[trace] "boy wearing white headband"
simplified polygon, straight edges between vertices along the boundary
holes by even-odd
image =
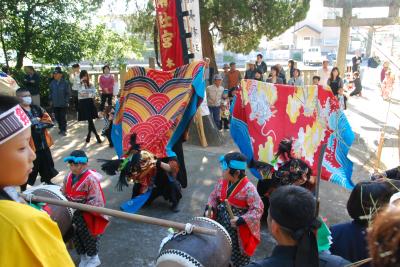
[[[223,177],[217,183],[209,197],[206,209],[206,215],[210,218],[215,220],[223,226],[230,234],[232,241],[232,252],[231,261],[235,267],[248,265],[250,258],[254,253],[260,241],[260,220],[263,213],[263,204],[254,185],[249,180],[246,176],[245,171],[247,163],[245,156],[237,152],[233,152],[221,157],[220,162],[223,173]],[[229,210],[231,207],[234,217],[230,219]]]
[[[0,240],[0,266],[74,266],[74,265],[67,251],[57,224],[44,212],[39,211],[29,206],[16,202],[19,200],[10,195],[7,189],[24,184],[27,180],[29,175],[32,171],[35,154],[29,146],[29,141],[31,137],[31,122],[21,107],[20,108],[18,98],[0,95],[0,156],[2,160],[0,162],[0,227],[1,231]]]

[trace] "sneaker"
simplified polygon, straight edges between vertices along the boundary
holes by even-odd
[[[64,136],[66,136],[67,135],[65,131],[61,131],[60,130],[59,135]]]
[[[86,267],[88,262],[90,258],[90,257],[85,254],[81,254],[83,255],[80,255],[80,259],[81,259],[78,267]]]
[[[86,267],[96,267],[100,265],[101,263],[100,259],[99,258],[98,253],[97,255],[90,257],[89,255],[88,258],[89,258],[87,262],[86,263]]]

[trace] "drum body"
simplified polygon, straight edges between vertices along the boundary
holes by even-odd
[[[232,242],[228,232],[226,231],[224,227],[215,221],[204,217],[195,217],[188,222],[194,225],[218,231],[216,236],[201,234],[179,234],[174,236],[163,245],[157,260],[156,267],[224,267],[229,266],[232,250]]]
[[[70,208],[50,204],[46,204],[43,208],[57,224],[63,236],[65,236],[72,225],[72,218],[74,210]],[[37,186],[34,186],[23,192],[25,194],[32,194],[43,197],[66,201],[67,200],[64,195],[60,192],[61,187],[56,185],[41,185]]]

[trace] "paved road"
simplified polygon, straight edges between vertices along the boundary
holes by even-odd
[[[235,149],[228,133],[224,133],[228,142],[222,147],[201,148],[197,146],[185,145],[184,148],[189,176],[189,187],[184,190],[179,213],[171,213],[166,202],[161,199],[156,200],[152,205],[141,210],[140,214],[184,222],[193,217],[201,215],[208,196],[221,172],[218,168],[217,159],[220,154],[226,153]],[[103,266],[154,266],[154,261],[157,255],[162,238],[167,235],[167,230],[159,227],[134,223],[118,219],[112,219],[110,226],[102,238],[100,256]],[[361,98],[351,98],[349,102],[349,110],[345,111],[357,136],[356,140],[350,152],[350,157],[354,162],[354,181],[367,179],[376,148],[379,132],[385,121],[388,103],[381,100],[378,92],[374,86],[365,89]],[[67,167],[62,158],[75,148],[83,149],[89,154],[91,167],[100,169],[95,159],[102,158],[113,158],[113,152],[106,143],[96,144],[94,138],[89,146],[83,141],[88,127],[84,124],[71,121],[68,137],[58,137],[54,130],[52,131],[56,139],[53,151],[57,169],[62,171],[55,181],[60,183]],[[329,219],[330,224],[347,220],[346,203],[349,193],[344,189],[327,182],[321,182],[321,214]],[[399,107],[398,100],[392,105],[393,112],[390,112],[387,130],[388,133],[383,155],[383,159],[388,167],[397,165],[399,161],[397,148],[399,119],[398,113]],[[130,195],[130,189],[126,189],[122,192],[117,192],[114,187],[117,177],[109,177],[102,183],[107,200],[107,207],[118,209],[121,202],[127,200]],[[263,222],[262,242],[253,258],[262,258],[269,254],[274,243],[266,230],[265,222]],[[99,119],[96,123],[98,130],[103,125]],[[71,252],[76,261],[76,255]]]

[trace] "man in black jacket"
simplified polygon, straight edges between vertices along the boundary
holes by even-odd
[[[263,75],[267,70],[267,66],[265,62],[263,60],[263,56],[262,54],[258,54],[257,57],[257,59],[255,63],[256,70],[260,70]]]

